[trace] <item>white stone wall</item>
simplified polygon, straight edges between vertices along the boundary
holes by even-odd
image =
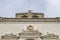
[[[48,39],[44,38],[46,39],[41,39],[44,40],[60,40],[58,39]]]
[[[19,40],[17,39],[0,39],[3,40]]]
[[[21,30],[25,28],[30,25],[33,25],[31,26],[35,27],[36,30],[37,28],[40,32],[45,33],[47,32],[54,33],[58,35],[60,35],[60,22],[7,22],[3,23],[5,22],[0,22],[0,36],[11,33],[17,34],[21,32]]]

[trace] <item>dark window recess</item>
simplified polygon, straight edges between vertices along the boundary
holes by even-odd
[[[28,16],[24,15],[20,18],[28,18],[26,17]]]
[[[39,17],[35,15],[31,18],[39,18]]]
[[[3,36],[0,38],[3,39],[5,37]]]
[[[35,40],[33,39],[25,39],[28,40]]]

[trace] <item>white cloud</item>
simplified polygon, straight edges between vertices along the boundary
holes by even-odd
[[[3,16],[8,17],[12,17],[10,16],[14,17],[16,12],[23,12],[28,10],[31,9],[34,11],[41,12],[45,12],[46,10],[45,16],[46,14],[46,18],[47,17],[51,16],[50,17],[56,16],[60,16],[60,10],[59,12],[60,8],[60,0],[0,0],[0,16],[1,16],[5,17]],[[55,15],[52,15],[53,14]]]
[[[26,6],[28,9],[27,4],[28,1],[27,0],[4,0],[6,1],[1,1],[0,8],[0,13],[1,15],[0,16],[4,16],[8,17],[11,16],[10,17],[16,13],[14,12],[17,12],[23,10]],[[9,14],[10,14],[11,15],[9,15]]]
[[[46,13],[47,17],[60,17],[60,0],[47,0],[47,4]]]
[[[55,6],[60,6],[60,0],[47,0],[48,4]]]
[[[40,11],[44,10],[43,5],[44,7],[44,2],[41,0],[0,0],[0,15],[1,13],[0,17],[1,16],[11,17],[12,15],[16,16],[14,14],[17,12],[23,12],[28,10],[31,9],[35,11]]]

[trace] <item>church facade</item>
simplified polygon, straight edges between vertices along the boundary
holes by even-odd
[[[57,18],[44,18],[44,13],[36,13],[36,12],[31,12],[31,10],[29,10],[28,12],[25,12],[25,13],[16,13],[16,15],[15,15],[16,17],[15,18],[6,18],[6,17],[0,17],[0,26],[1,28],[0,29],[1,31],[0,31],[0,34],[1,34],[1,40],[59,40],[59,36],[58,35],[55,35],[55,33],[60,34],[58,33],[60,28],[59,27],[60,27],[60,18],[58,17]],[[18,36],[14,34],[13,33],[18,33]],[[44,34],[44,32],[47,32],[47,34]],[[52,32],[52,33],[48,33],[48,32]],[[2,34],[5,34],[5,35],[2,35]],[[58,29],[56,29],[58,27]],[[10,32],[13,32],[13,33]],[[23,28],[25,28],[23,29]],[[54,33],[54,32],[56,32]],[[7,34],[7,33],[9,33]],[[22,31],[21,30],[22,30]],[[43,32],[43,33],[42,33]]]

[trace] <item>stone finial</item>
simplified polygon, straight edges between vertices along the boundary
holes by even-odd
[[[30,24],[27,28],[27,30],[33,31],[34,29]]]
[[[31,10],[27,11],[30,13],[33,11]]]

